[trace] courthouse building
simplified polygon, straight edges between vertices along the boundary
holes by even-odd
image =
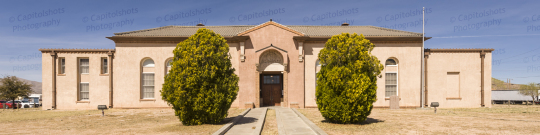
[[[178,43],[193,35],[200,28],[210,29],[224,37],[230,47],[231,62],[240,79],[238,96],[231,106],[241,108],[271,106],[279,106],[296,108],[309,108],[318,107],[315,100],[316,76],[321,67],[318,61],[318,54],[330,37],[345,32],[362,34],[376,45],[372,52],[385,67],[377,81],[377,101],[373,103],[375,108],[389,108],[390,96],[398,96],[400,108],[415,108],[428,105],[432,102],[438,102],[442,108],[469,107],[490,107],[491,95],[491,62],[493,49],[422,49],[423,34],[371,26],[349,26],[345,23],[341,26],[287,26],[270,21],[256,26],[205,26],[200,24],[196,26],[170,26],[119,33],[107,38],[115,42],[115,49],[39,49],[42,53],[43,109],[96,109],[98,105],[106,105],[112,108],[170,108],[160,95],[164,78],[171,67],[170,63],[174,56],[172,52]],[[422,57],[425,57],[425,90],[422,92]]]

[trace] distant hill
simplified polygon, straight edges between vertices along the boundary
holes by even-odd
[[[492,90],[518,90],[522,84],[518,84],[510,83],[510,84],[498,79],[492,77],[492,81],[491,79],[492,85]]]
[[[32,89],[33,92],[30,94],[42,94],[42,84],[43,83],[39,82],[28,80],[22,78],[16,77],[19,79],[27,83],[32,85],[31,89]],[[2,85],[1,81],[0,84],[1,85]],[[0,80],[2,79],[1,77]]]

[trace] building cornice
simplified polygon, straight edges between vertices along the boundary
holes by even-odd
[[[189,36],[181,37],[139,37],[121,36],[115,36],[111,37],[105,37],[107,38],[114,41],[116,43],[172,43],[177,44],[189,38]],[[226,36],[228,37],[223,37],[229,42],[241,42],[246,40],[249,39],[249,36]]]
[[[421,43],[422,41],[422,37],[364,37],[374,43]],[[324,42],[328,41],[331,37],[332,36],[294,36],[293,39],[299,41],[304,41],[308,43]],[[425,37],[425,40],[431,39],[433,37]]]
[[[396,44],[400,44],[415,43],[423,43],[420,41],[369,41],[372,43],[381,43]],[[325,43],[328,41],[305,41],[305,43]]]
[[[62,52],[79,53],[114,53],[115,51],[115,49],[73,49],[55,48],[43,48],[38,50],[42,52],[42,53],[53,52],[57,53]]]
[[[488,48],[461,48],[443,49],[437,49],[439,48],[433,49],[429,49],[428,48],[424,49],[424,51],[429,53],[427,53],[428,55],[430,54],[429,52],[434,53],[469,53],[473,52],[478,53],[490,53],[495,50],[494,49]]]

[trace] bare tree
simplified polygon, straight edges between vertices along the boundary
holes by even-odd
[[[525,85],[521,85],[520,88],[519,93],[523,95],[530,96],[532,97],[533,101],[533,105],[536,103],[534,102],[538,100],[539,93],[538,90],[540,89],[540,85],[536,83],[531,83],[533,82],[529,83]]]
[[[17,77],[8,75],[1,79],[0,94],[0,98],[12,100],[13,106],[17,105],[16,104],[14,101],[16,98],[21,97],[28,97],[28,95],[32,92],[31,88],[31,84],[27,84],[27,83],[18,79]]]

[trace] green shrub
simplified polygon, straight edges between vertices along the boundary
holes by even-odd
[[[370,53],[375,46],[362,35],[344,33],[334,36],[326,42],[325,46],[320,52],[318,56],[322,66],[320,71],[317,75],[316,100],[319,110],[325,119],[337,123],[356,123],[364,121],[371,112],[373,104],[376,100],[377,78],[381,73],[383,66],[377,58]]]
[[[225,118],[232,103],[236,98],[238,91],[238,81],[239,79],[235,73],[230,60],[229,51],[229,46],[221,35],[215,33],[209,29],[201,28],[193,35],[186,40],[178,44],[174,52],[174,59],[172,63],[172,67],[165,79],[161,93],[163,99],[173,106],[176,115],[184,125],[190,125],[213,124],[221,122]]]

